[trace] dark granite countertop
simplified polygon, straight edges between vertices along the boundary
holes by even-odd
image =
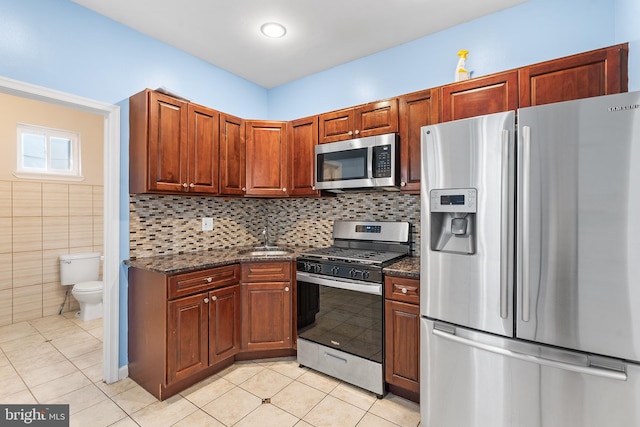
[[[165,274],[181,273],[243,262],[268,261],[291,261],[296,259],[299,254],[310,249],[303,247],[287,247],[292,252],[284,255],[245,255],[240,252],[252,247],[236,247],[234,248],[219,249],[179,254],[172,254],[149,257],[138,258],[125,261],[128,266]],[[384,274],[414,278],[419,278],[420,270],[420,257],[407,257],[384,268]]]
[[[218,249],[187,253],[163,255],[151,257],[138,258],[125,261],[128,266],[160,273],[167,274],[181,273],[203,269],[217,267],[241,262],[264,261],[288,261],[295,260],[299,253],[310,248],[296,247],[287,247],[293,252],[283,255],[244,255],[240,252],[252,248],[250,247],[234,247],[236,248]]]
[[[417,257],[407,257],[400,260],[388,266],[383,269],[384,274],[399,276],[418,279],[420,278],[420,257],[416,256]]]

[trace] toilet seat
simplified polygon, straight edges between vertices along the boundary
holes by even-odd
[[[81,293],[93,293],[97,291],[102,291],[103,287],[103,281],[90,281],[88,282],[82,282],[74,285],[73,290],[74,293],[80,292]]]

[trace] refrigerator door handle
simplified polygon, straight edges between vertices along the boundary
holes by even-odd
[[[527,322],[530,320],[530,303],[529,299],[530,287],[530,267],[529,263],[530,227],[530,154],[531,128],[528,126],[522,126],[522,146],[518,153],[518,165],[520,181],[518,196],[519,201],[518,206],[518,226],[517,269],[517,275],[521,291],[521,311],[522,321]]]
[[[500,316],[504,319],[508,319],[508,281],[509,276],[508,272],[509,234],[509,191],[510,182],[509,169],[510,165],[509,150],[509,130],[503,129],[501,137],[502,150],[501,203],[501,231],[500,276]]]
[[[437,329],[433,329],[432,333],[437,336],[457,343],[513,358],[538,364],[544,366],[552,367],[583,374],[587,374],[605,378],[623,381],[627,381],[627,374],[622,371],[608,369],[600,367],[577,365],[523,353],[517,352],[503,348],[461,337],[449,332]]]

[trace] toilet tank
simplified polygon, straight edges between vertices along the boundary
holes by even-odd
[[[62,285],[71,285],[82,282],[95,281],[99,280],[100,260],[101,254],[95,251],[90,253],[78,253],[60,256],[60,277]]]

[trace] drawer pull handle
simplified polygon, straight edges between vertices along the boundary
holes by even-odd
[[[408,289],[403,287],[401,290],[402,293],[405,294],[409,291],[406,290]]]
[[[213,279],[210,277],[209,277],[206,279],[208,283],[211,283]]]

